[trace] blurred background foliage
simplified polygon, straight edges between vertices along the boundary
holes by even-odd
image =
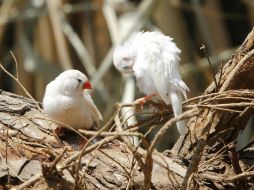
[[[15,73],[15,65],[10,50],[14,53],[18,63],[20,80],[36,100],[41,102],[46,84],[63,70],[72,68],[80,70],[87,74],[94,87],[93,96],[96,104],[103,114],[106,122],[112,113],[116,102],[121,101],[127,85],[128,78],[122,76],[112,65],[112,53],[115,46],[125,40],[132,32],[140,30],[158,30],[172,37],[182,51],[181,56],[182,60],[180,68],[183,78],[191,90],[187,97],[199,96],[213,79],[212,73],[202,51],[200,51],[201,44],[205,44],[214,68],[218,69],[221,62],[228,60],[234,51],[243,41],[254,24],[254,0],[248,0],[119,0],[0,0],[0,61],[11,73]],[[0,88],[9,91],[19,94],[24,94],[16,83],[2,71],[0,71]],[[142,95],[131,86],[129,94],[135,94],[136,99]],[[126,99],[132,101],[134,96]]]

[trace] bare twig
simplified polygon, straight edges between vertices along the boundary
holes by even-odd
[[[157,133],[152,142],[148,150],[147,151],[146,159],[145,160],[145,164],[148,169],[146,172],[145,177],[148,179],[144,182],[149,183],[151,182],[152,168],[152,153],[154,149],[156,144],[162,135],[166,133],[165,132],[177,122],[183,119],[189,118],[194,116],[198,114],[199,110],[197,109],[194,109],[187,111],[182,114],[179,116],[170,120],[165,124],[163,126]],[[148,189],[148,184],[147,187]]]
[[[48,164],[47,165],[48,169],[47,172],[50,173],[55,169],[56,169],[56,165],[60,160],[62,158],[66,151],[66,148],[64,148],[64,149],[61,154],[60,154],[56,157],[52,163]]]
[[[197,114],[198,116],[199,110],[195,108],[185,112],[179,116],[175,118],[173,118],[167,122],[167,123],[163,125],[163,127],[159,130],[151,143],[151,144],[148,150],[147,154],[151,154],[154,149],[156,144],[162,135],[178,121],[192,117],[196,116]]]
[[[73,161],[77,159],[81,154],[83,155],[92,151],[93,150],[94,150],[99,146],[100,146],[105,143],[109,142],[119,137],[119,135],[115,136],[109,137],[107,137],[98,142],[97,142],[90,146],[85,150],[83,152],[81,151],[77,153],[74,154],[58,165],[57,166],[58,171],[61,171],[68,165]],[[105,130],[110,127],[111,124],[113,119],[114,119],[116,113],[113,114],[113,115],[105,125],[98,131],[96,135],[98,136]]]
[[[250,177],[254,177],[254,171],[246,171],[240,174],[224,178],[223,177],[207,174],[200,174],[202,177],[213,180],[214,181],[222,182],[227,183],[238,181],[242,179],[246,179]]]
[[[144,164],[140,156],[141,155],[136,154],[135,151],[136,153],[136,148],[134,147],[130,141],[130,139],[123,137],[120,138],[128,145],[128,146],[133,155],[137,161],[139,165],[141,168],[142,170],[144,165]],[[118,108],[116,115],[114,119],[116,126],[116,130],[120,132],[122,132],[123,131],[121,121],[120,123],[119,114],[121,109],[119,105]]]
[[[78,156],[78,163],[76,171],[75,182],[74,187],[73,185],[73,190],[75,190],[78,186],[80,182],[79,179],[79,172],[81,165],[81,159],[84,154],[85,154],[86,150],[92,141],[99,136],[101,132],[102,132],[108,128],[108,125],[106,125],[103,127],[98,131],[97,132],[95,135],[90,138],[82,148],[82,150],[78,153],[77,158]],[[100,142],[102,142],[101,140]]]
[[[105,156],[109,158],[114,162],[121,167],[126,174],[129,180],[130,180],[131,176],[127,170],[126,170],[125,166],[124,166],[118,161],[113,157],[109,155],[105,152],[101,150],[98,151],[100,152],[105,155]]]
[[[235,144],[230,144],[232,145],[228,147],[229,151],[229,156],[231,160],[231,163],[233,167],[235,174],[241,174],[242,172],[242,170],[240,166],[239,161],[238,155],[235,149]],[[239,190],[243,190],[246,189],[244,182],[242,179],[239,179]]]
[[[204,108],[209,108],[214,110],[218,110],[226,112],[230,112],[241,113],[241,111],[230,109],[217,107],[212,105],[203,105],[200,104],[196,105],[192,105],[184,106],[184,108],[191,108],[195,107]]]
[[[204,44],[202,44],[200,48],[202,50],[203,50],[204,53],[207,59],[209,64],[212,71],[213,76],[216,87],[216,93],[218,90],[218,84],[215,76],[216,76],[215,72],[212,65],[209,57],[207,53],[206,48]]]
[[[191,188],[191,181],[193,178],[195,174],[193,173],[192,173],[188,180],[187,186],[186,190],[190,190]]]
[[[203,166],[208,165],[208,163],[213,161],[218,158],[218,157],[223,155],[223,154],[226,150],[225,149],[231,144],[223,146],[220,150],[217,151],[215,155],[212,155],[214,156],[210,159],[205,161],[200,164],[199,164],[198,168],[201,168]]]
[[[13,58],[15,63],[16,73],[16,77],[19,81],[19,73],[17,61],[15,56],[14,55],[12,51],[10,51],[11,54]]]
[[[247,171],[249,172],[244,172],[240,174],[226,178],[227,179],[223,179],[223,181],[230,182],[239,181],[237,180],[245,179],[249,177],[253,177],[254,175],[254,171]]]
[[[132,178],[134,174],[135,170],[136,161],[135,160],[133,156],[131,162],[130,174],[129,175],[130,177],[127,184],[126,189],[127,190],[131,189],[130,188],[130,186],[133,180]]]
[[[122,132],[101,132],[99,136],[116,136],[114,135],[126,136],[133,137],[134,136],[143,138],[145,136],[141,133],[137,132],[132,132],[124,131]],[[79,129],[80,133],[85,134],[83,135],[93,136],[97,133],[96,131],[92,131],[84,130],[80,129],[80,131]]]
[[[22,84],[19,80],[19,79],[14,76],[4,68],[2,64],[0,62],[0,68],[8,75],[14,80],[16,81],[14,82],[18,82],[17,83],[22,89],[25,93],[36,105],[38,110],[41,110],[39,103],[33,98]],[[16,74],[17,76],[19,75],[17,74]]]
[[[219,78],[218,85],[220,85],[223,73],[224,62],[222,59],[221,63],[220,70]]]
[[[43,177],[42,173],[37,173],[39,174],[36,174],[28,180],[20,185],[13,188],[10,190],[21,190],[32,185],[38,181]]]

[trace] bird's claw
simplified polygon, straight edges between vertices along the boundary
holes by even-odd
[[[135,100],[134,104],[136,109],[143,109],[144,107],[145,102],[146,104],[146,100],[142,98]]]
[[[156,96],[156,94],[152,94],[138,99],[137,100],[136,99],[134,103],[135,107],[140,108],[138,109],[143,109],[145,103],[150,100],[155,96]]]

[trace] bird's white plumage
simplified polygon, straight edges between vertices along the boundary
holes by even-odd
[[[186,92],[188,88],[182,80],[178,70],[178,66],[180,61],[179,55],[181,51],[172,40],[174,40],[170,37],[166,36],[159,32],[140,32],[133,35],[125,44],[118,46],[115,50],[113,57],[114,64],[116,68],[120,71],[124,73],[128,73],[133,72],[136,78],[137,85],[141,91],[147,95],[154,94],[158,94],[163,100],[167,104],[172,104],[173,110],[176,117],[182,113],[182,101],[186,96]],[[179,132],[184,135],[185,128],[183,122],[178,122],[177,124]]]
[[[53,119],[62,123],[66,124],[71,127],[76,129],[81,128],[90,129],[94,125],[99,126],[99,120],[102,120],[102,117],[96,106],[93,101],[88,91],[83,89],[83,86],[86,81],[88,81],[87,77],[84,74],[77,70],[68,70],[63,72],[46,86],[46,88],[43,100],[43,106],[46,113]]]

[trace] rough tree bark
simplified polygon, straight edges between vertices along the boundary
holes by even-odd
[[[59,189],[73,189],[75,182],[75,173],[77,165],[76,162],[79,157],[75,156],[81,152],[80,147],[74,146],[71,138],[78,138],[77,134],[72,134],[72,136],[56,138],[54,132],[56,125],[47,119],[47,116],[37,109],[36,104],[30,99],[0,90],[0,153],[1,157],[0,168],[0,185],[4,188],[15,187],[15,189],[21,189],[25,188],[32,189],[46,189],[50,188]],[[116,133],[99,141],[87,147],[85,156],[81,158],[80,175],[85,179],[74,189],[126,189],[127,185],[131,189],[141,189],[143,185],[144,176],[137,164],[133,159],[133,156],[126,144],[116,140],[120,136]],[[168,182],[169,178],[168,168],[173,171],[174,179],[174,184],[178,185],[176,180],[179,176],[184,177],[186,170],[170,158],[160,153],[154,153],[153,157],[154,161],[154,166],[152,182],[155,189],[172,189],[172,185]],[[140,149],[136,152],[142,157],[146,152]],[[96,149],[99,145],[101,149]],[[66,165],[72,166],[70,169]]]
[[[0,184],[2,188],[31,189],[141,189],[145,187],[155,189],[248,189],[254,185],[253,177],[254,173],[252,165],[254,161],[253,151],[249,146],[237,152],[235,149],[234,142],[238,134],[245,126],[253,111],[254,103],[254,73],[254,31],[253,29],[244,42],[230,59],[221,69],[216,76],[217,86],[213,83],[209,86],[203,95],[187,101],[183,106],[187,109],[199,109],[199,114],[192,117],[188,124],[189,130],[185,137],[179,139],[172,150],[161,153],[153,151],[150,159],[148,151],[153,150],[149,144],[143,142],[143,150],[140,146],[137,150],[129,144],[121,141],[119,137],[127,135],[137,135],[143,138],[144,136],[132,129],[119,132],[84,132],[94,136],[104,135],[104,137],[90,143],[91,139],[85,142],[85,145],[76,146],[72,139],[77,139],[81,136],[74,133],[67,136],[59,137],[55,134],[56,124],[48,119],[32,100],[0,90]],[[148,169],[152,167],[151,184],[144,184],[150,177]],[[110,120],[107,126],[117,125],[118,120]],[[152,118],[159,122],[165,117],[165,113],[161,116]],[[149,123],[142,123],[149,127]]]
[[[244,129],[248,121],[250,116],[253,112],[253,106],[242,106],[245,102],[244,100],[236,96],[235,99],[214,99],[209,102],[210,104],[214,105],[214,109],[207,108],[202,110],[202,111],[198,117],[194,117],[189,121],[188,126],[190,130],[184,139],[179,139],[173,150],[179,157],[186,158],[190,161],[189,166],[182,189],[186,188],[187,182],[191,175],[199,170],[198,166],[205,160],[208,160],[214,157],[219,150],[235,141],[240,131]],[[208,95],[212,93],[219,93],[228,92],[228,96],[230,97],[230,90],[245,89],[254,89],[254,28],[246,39],[227,63],[223,65],[221,69],[216,75],[217,87],[214,81],[205,91],[204,95]],[[216,105],[224,103],[239,103],[238,112],[228,111],[224,111],[216,109]],[[218,177],[218,173],[222,174],[233,175],[235,172],[231,173],[228,171],[218,171],[218,168],[226,168],[230,165],[223,163],[217,165],[211,166],[210,170],[214,171],[214,175]],[[239,159],[234,146],[229,148],[228,154],[233,154],[237,160],[227,160],[230,162],[237,162],[236,165],[239,165],[238,160]],[[198,100],[201,108],[202,101],[205,101],[206,97],[202,97]],[[244,96],[249,97],[252,104],[253,96],[249,96],[246,93]],[[237,170],[236,168],[232,168],[234,163],[232,163],[230,170]],[[214,179],[210,179],[211,183],[213,183]],[[235,171],[236,174],[242,171],[239,169],[241,171]]]

